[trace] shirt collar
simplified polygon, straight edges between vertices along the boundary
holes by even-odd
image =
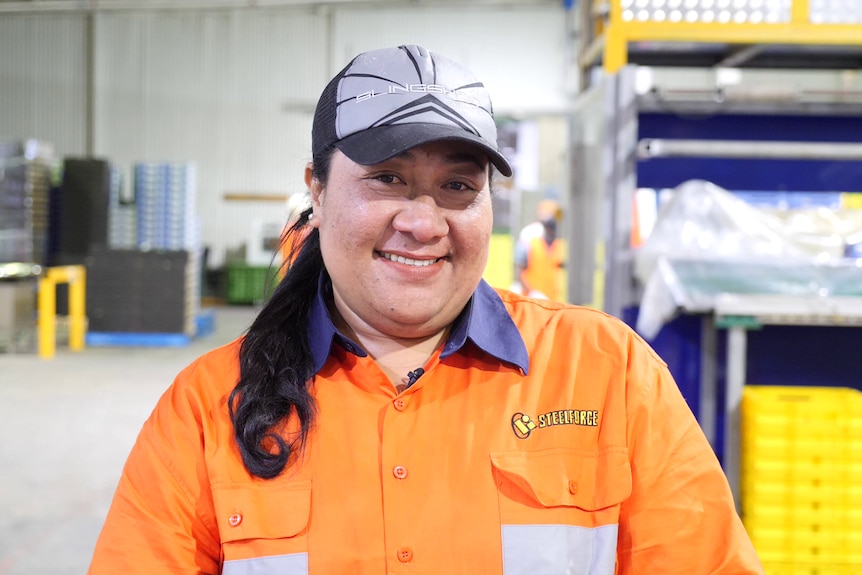
[[[444,359],[460,350],[469,340],[481,350],[503,362],[518,367],[525,376],[529,369],[529,359],[525,343],[499,295],[482,279],[473,295],[455,322],[440,357]],[[336,342],[350,352],[360,357],[367,357],[366,352],[355,342],[338,332],[330,316],[326,302],[331,297],[331,283],[322,273],[318,282],[318,290],[309,315],[308,337],[313,360],[313,369],[315,374],[323,367],[329,355],[332,343]]]

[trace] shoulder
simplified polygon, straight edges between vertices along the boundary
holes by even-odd
[[[617,318],[597,309],[545,299],[533,298],[502,289],[495,289],[518,327],[536,327],[559,329],[577,327],[582,330],[590,331],[597,330],[621,334],[634,333],[629,326]]]
[[[162,397],[156,409],[157,413],[183,415],[199,420],[212,420],[215,412],[226,412],[227,399],[239,380],[239,351],[242,340],[238,339],[212,350],[200,356],[181,371]]]
[[[659,357],[647,342],[628,325],[618,318],[598,309],[548,300],[532,298],[504,290],[496,290],[529,347],[540,342],[556,347],[588,349],[605,354],[620,356],[642,356],[649,361],[654,361],[664,365],[664,361]]]
[[[239,374],[239,353],[242,342],[240,338],[203,354],[181,371],[176,383],[190,387],[202,387],[203,391],[219,393],[227,389],[232,389],[238,380]]]

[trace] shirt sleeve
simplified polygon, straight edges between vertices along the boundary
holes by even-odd
[[[182,380],[193,377],[195,364],[183,372],[161,398],[151,416],[145,423],[128,458],[96,546],[89,570],[89,575],[151,575],[156,573],[187,574],[218,574],[220,545],[204,458],[202,422],[205,409],[201,400],[188,385],[181,385]]]
[[[643,341],[635,336],[631,343],[627,393],[628,413],[627,437],[632,473],[632,495],[622,506],[618,547],[618,575],[661,574],[665,575],[746,574],[763,574],[763,568],[736,510],[727,479],[712,449],[667,368]]]

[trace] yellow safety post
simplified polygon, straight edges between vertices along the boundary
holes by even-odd
[[[39,356],[47,360],[54,356],[56,345],[56,286],[60,283],[67,283],[69,287],[68,297],[69,315],[69,348],[74,351],[79,351],[85,348],[86,318],[85,288],[86,274],[84,266],[74,265],[47,268],[46,275],[39,280],[38,297]]]

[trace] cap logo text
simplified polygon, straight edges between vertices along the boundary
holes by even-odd
[[[475,104],[479,103],[473,98],[471,98],[464,93],[451,90],[442,85],[436,84],[431,84],[418,83],[405,85],[389,84],[387,91],[382,91],[370,90],[357,95],[353,99],[357,103],[381,96],[411,93],[422,93],[441,94],[445,95],[451,99],[462,102]]]

